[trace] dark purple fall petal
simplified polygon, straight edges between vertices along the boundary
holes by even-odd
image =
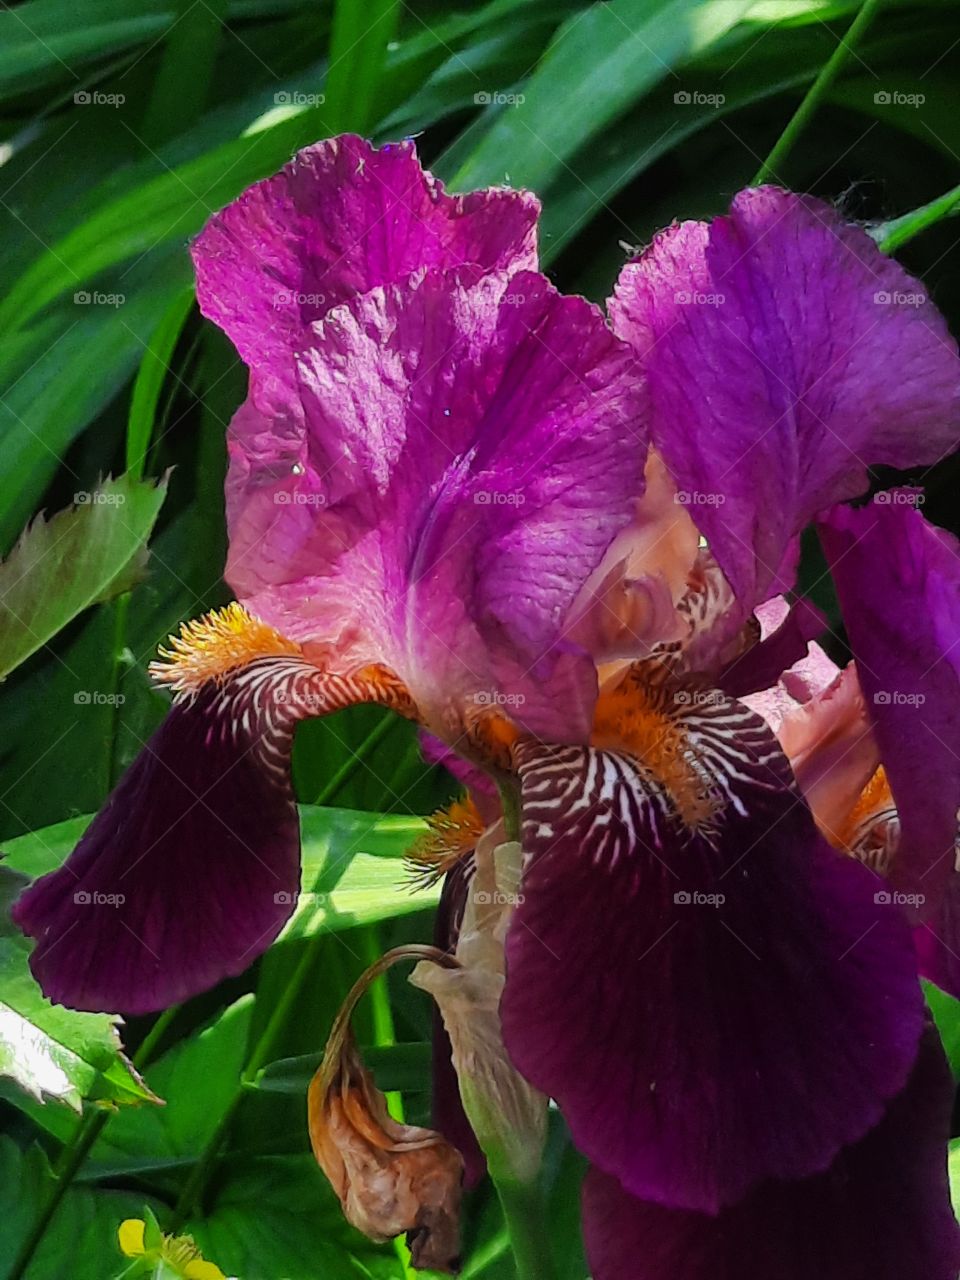
[[[867,869],[831,850],[819,834],[765,722],[735,702],[714,699],[706,711],[690,706],[685,749],[696,743],[698,784],[723,793],[714,835],[680,827],[662,787],[623,752],[525,745],[519,750],[526,863],[520,902],[507,941],[507,983],[502,1006],[505,1044],[521,1073],[561,1105],[578,1148],[636,1195],[668,1205],[712,1212],[736,1201],[766,1176],[801,1177],[823,1170],[843,1145],[863,1137],[905,1081],[916,1053],[923,1012],[909,932],[899,910],[873,900],[882,883]]]
[[[954,866],[960,787],[960,551],[956,538],[930,524],[910,502],[911,491],[895,489],[882,500],[857,509],[839,506],[820,522],[821,538],[830,564],[867,708],[899,817],[901,839],[889,878],[900,892],[922,896],[919,914],[932,919]]]
[[[583,1219],[585,1244],[594,1280],[785,1280],[955,1280],[960,1264],[960,1242],[948,1192],[945,1152],[954,1088],[936,1033],[927,1032],[907,1087],[893,1100],[880,1123],[859,1142],[843,1150],[825,1173],[797,1182],[767,1181],[741,1202],[715,1216],[666,1208],[631,1197],[612,1176],[591,1168],[583,1186]]]
[[[273,941],[295,908],[300,880],[300,827],[287,773],[294,725],[304,715],[336,709],[335,697],[322,709],[300,696],[322,699],[322,675],[295,658],[262,658],[233,675],[221,688],[211,680],[191,699],[176,704],[126,773],[67,861],[27,889],[14,906],[13,919],[36,942],[30,966],[48,998],[74,1008],[140,1014],[168,1007],[245,970]]]
[[[451,707],[499,705],[539,734],[562,740],[587,736],[596,680],[590,656],[563,638],[563,621],[583,584],[631,513],[643,485],[642,393],[630,348],[612,336],[599,310],[580,299],[560,296],[541,275],[521,272],[508,282],[467,269],[459,275],[431,272],[416,283],[371,289],[317,322],[297,364],[305,430],[235,445],[228,488],[232,536],[226,576],[251,611],[296,641],[327,647],[343,667],[382,661],[404,680],[430,729],[449,740]]]
[[[310,324],[342,302],[377,285],[400,281],[426,268],[452,269],[472,262],[490,272],[536,269],[537,199],[528,192],[491,189],[458,196],[445,195],[442,184],[420,168],[413,141],[376,148],[357,136],[343,135],[301,150],[278,174],[255,185],[210,220],[192,247],[201,312],[223,329],[251,370],[251,396],[261,413],[298,414],[293,362]]]
[[[932,463],[960,444],[960,360],[941,316],[924,295],[923,286],[879,250],[865,232],[844,222],[828,204],[771,187],[740,191],[726,216],[709,223],[686,222],[664,230],[638,260],[625,266],[609,308],[615,331],[633,343],[650,384],[652,442],[662,456],[746,612],[778,590],[792,586],[795,553],[790,541],[824,506],[860,494],[867,486],[867,467],[881,463],[901,468]]]

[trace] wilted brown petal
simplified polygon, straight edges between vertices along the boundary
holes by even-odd
[[[389,1115],[384,1097],[361,1062],[352,1034],[347,1031],[338,1057],[332,1063],[324,1062],[311,1083],[308,1100],[310,1136],[316,1158],[338,1196],[348,1221],[369,1237],[380,1242],[406,1232],[414,1266],[454,1273],[459,1266],[460,1236],[459,1219],[463,1162],[459,1152],[433,1130],[399,1123]]]

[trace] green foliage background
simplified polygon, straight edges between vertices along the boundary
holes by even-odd
[[[211,213],[315,139],[351,129],[381,140],[417,134],[422,159],[457,190],[503,182],[533,187],[544,201],[542,256],[560,286],[602,301],[626,252],[676,217],[712,216],[751,178],[858,10],[849,0],[496,0],[483,4],[425,0],[28,0],[0,11],[0,280],[0,551],[15,557],[1,572],[0,628],[6,634],[28,608],[34,644],[2,651],[13,671],[0,694],[0,834],[11,869],[31,876],[57,864],[164,713],[166,701],[147,684],[145,663],[178,622],[230,598],[223,583],[225,427],[244,394],[245,373],[228,343],[196,314],[186,245]],[[171,1014],[141,1053],[147,1085],[167,1103],[157,1108],[117,1056],[115,1027],[61,1018],[29,987],[21,941],[0,936],[0,1075],[0,1142],[0,1278],[15,1275],[14,1260],[78,1148],[78,1132],[89,1149],[25,1273],[32,1280],[84,1280],[120,1274],[115,1226],[148,1202],[165,1225],[188,1188],[186,1225],[224,1272],[251,1280],[405,1276],[404,1250],[373,1246],[349,1229],[307,1150],[303,1090],[340,1000],[356,974],[389,944],[430,938],[432,901],[402,891],[399,858],[420,825],[415,818],[444,802],[451,780],[420,762],[411,726],[360,708],[302,727],[293,765],[307,833],[304,886],[325,894],[247,975]],[[841,201],[850,216],[882,222],[943,194],[960,178],[960,20],[954,0],[887,0],[776,179]],[[358,1016],[384,1087],[397,1090],[409,1118],[427,1118],[429,1011],[422,997],[393,975]],[[32,546],[13,547],[36,513],[60,511],[122,471],[132,499],[120,524],[80,499],[78,546],[36,572],[34,598],[21,597]],[[580,1163],[557,1125],[547,1163],[553,1249],[563,1280],[585,1280],[576,1213]],[[900,253],[960,331],[957,226],[944,218]],[[480,1189],[468,1202],[464,1277],[512,1277],[502,1220],[489,1189]],[[4,1062],[3,1019],[42,1028],[48,1058],[65,1073],[59,1093]],[[957,466],[946,462],[926,478],[929,518],[956,528]],[[119,1028],[129,1054],[150,1034],[147,1019]],[[956,1043],[955,1006],[940,997],[937,1017]],[[169,474],[163,507],[147,482]],[[803,563],[807,584],[819,583],[814,552]],[[154,519],[147,572],[139,562]]]

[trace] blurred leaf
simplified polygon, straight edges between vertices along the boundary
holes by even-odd
[[[107,480],[91,492],[74,496],[79,505],[61,512],[48,521],[41,516],[25,532],[16,547],[0,567],[0,678],[5,676],[66,626],[77,614],[94,603],[129,588],[142,570],[144,549],[165,496],[166,484],[139,483],[127,475]]]
[[[331,134],[348,130],[365,134],[382,112],[380,100],[384,84],[382,73],[388,44],[393,41],[404,6],[397,0],[369,0],[361,6],[353,0],[335,0],[329,58],[329,68],[325,83],[327,121]]]
[[[922,982],[927,1004],[935,1022],[942,1041],[945,1053],[955,1077],[960,1081],[960,1002],[930,982]]]
[[[40,254],[13,285],[0,305],[0,323],[20,328],[58,295],[104,270],[173,239],[180,242],[200,229],[209,216],[251,183],[274,172],[289,159],[291,152],[327,133],[321,108],[314,108],[246,136],[232,140],[165,172],[108,202]]]
[[[706,48],[737,23],[750,6],[750,0],[615,0],[590,7],[564,24],[532,76],[522,88],[522,99],[500,110],[451,183],[459,191],[507,180],[542,191],[563,168],[568,158],[686,58]],[[510,86],[492,86],[502,92]]]
[[[422,1092],[430,1088],[432,1047],[429,1041],[364,1047],[360,1050],[365,1066],[372,1072],[381,1091]],[[258,1076],[255,1087],[264,1092],[291,1093],[305,1097],[309,1084],[322,1059],[322,1050],[317,1053],[282,1059],[270,1063]]]

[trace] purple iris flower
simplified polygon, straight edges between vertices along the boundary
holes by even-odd
[[[537,203],[530,194],[499,190],[450,197],[418,164],[412,143],[377,149],[346,136],[310,148],[213,219],[194,245],[200,306],[234,341],[250,368],[249,396],[230,425],[227,499],[230,545],[226,574],[241,604],[188,627],[154,674],[178,694],[172,712],[124,777],[65,865],[30,888],[16,906],[16,920],[37,942],[32,967],[48,996],[73,1007],[140,1013],[168,1006],[245,969],[274,939],[293,910],[299,885],[299,834],[288,769],[295,723],[359,701],[379,702],[419,721],[441,739],[469,750],[502,691],[527,731],[565,742],[586,737],[597,683],[592,657],[564,635],[565,616],[640,494],[646,443],[642,391],[629,345],[612,335],[598,307],[560,294],[534,269]],[[123,896],[119,907],[97,908],[101,893]]]
[[[284,925],[298,886],[298,834],[287,770],[295,721],[364,699],[392,707],[520,794],[524,866],[506,937],[500,1027],[513,1067],[559,1105],[591,1166],[583,1205],[594,1280],[748,1274],[753,1241],[772,1280],[912,1275],[952,1280],[960,1260],[942,1174],[949,1087],[938,1045],[926,1035],[911,927],[872,869],[831,838],[771,715],[741,699],[765,695],[782,710],[791,688],[780,689],[822,623],[811,607],[775,600],[793,587],[800,532],[819,520],[862,675],[919,688],[925,653],[945,691],[956,668],[938,661],[958,636],[955,587],[927,622],[923,650],[906,659],[898,619],[956,580],[950,544],[891,508],[869,532],[849,502],[866,492],[871,465],[926,466],[959,442],[960,362],[938,314],[907,275],[823,203],[767,188],[740,193],[727,218],[672,227],[621,274],[607,324],[596,307],[558,294],[536,270],[533,197],[499,190],[452,198],[420,168],[410,145],[382,149],[346,137],[311,148],[214,219],[195,246],[201,308],[230,335],[250,369],[249,395],[230,427],[228,578],[241,605],[186,629],[157,674],[178,693],[176,706],[66,864],[21,897],[16,919],[37,940],[33,969],[50,996],[78,1007],[140,1012],[179,1000],[248,965]],[[876,736],[902,815],[904,884],[943,854],[946,800],[929,814],[896,721],[876,713]],[[125,894],[120,913],[76,906],[76,891]],[[887,1214],[895,1149],[902,1212]],[[879,594],[866,584],[876,555],[886,557]]]

